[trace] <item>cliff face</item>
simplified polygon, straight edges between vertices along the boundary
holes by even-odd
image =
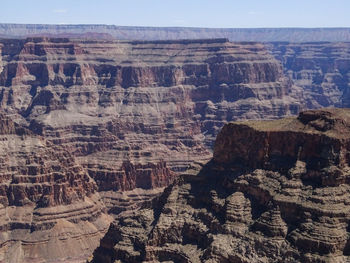
[[[75,163],[73,157],[61,148],[47,142],[38,136],[36,136],[26,129],[16,125],[8,118],[1,114],[0,117],[0,123],[2,127],[1,134],[2,138],[1,157],[2,165],[1,178],[3,183],[2,188],[1,204],[8,206],[21,206],[27,203],[35,203],[40,207],[63,205],[67,205],[81,199],[86,195],[92,195],[96,190],[96,185],[80,166]],[[54,188],[50,183],[55,181],[57,184]]]
[[[106,231],[112,219],[106,212],[117,214],[125,210],[137,208],[160,194],[164,185],[168,185],[175,175],[166,166],[165,161],[158,164],[140,164],[134,165],[127,162],[123,163],[122,169],[110,174],[99,171],[97,175],[91,172],[96,177],[90,177],[87,169],[82,167],[65,147],[48,141],[43,137],[16,123],[4,114],[0,114],[0,245],[0,261],[13,263],[28,262],[83,262],[93,251]],[[140,187],[140,189],[122,193],[119,192]],[[103,191],[100,196],[97,190]]]
[[[12,120],[0,113],[0,201],[1,219],[0,261],[7,262],[37,262],[61,259],[83,259],[91,253],[98,243],[100,238],[106,231],[111,220],[105,213],[105,208],[98,193],[96,184],[68,151],[47,141],[40,136],[34,135],[31,131],[12,122]]]
[[[100,246],[95,252],[93,262],[113,262],[118,259],[124,262],[156,261],[195,262],[347,262],[349,258],[349,206],[348,202],[350,190],[349,183],[350,111],[346,109],[326,109],[301,113],[298,118],[290,118],[274,121],[230,123],[226,125],[219,134],[215,144],[214,157],[197,175],[180,177],[178,181],[166,189],[163,195],[149,208],[121,214],[111,226],[107,234],[102,240]]]
[[[21,41],[15,40],[2,40],[2,71],[0,75],[1,94],[0,99],[1,106],[7,113],[16,114],[19,122],[26,122],[31,129],[55,144],[63,145],[78,157],[78,161],[91,172],[91,176],[97,172],[90,169],[112,170],[120,167],[125,159],[133,162],[154,163],[162,159],[175,171],[183,171],[193,160],[208,159],[211,155],[203,143],[204,139],[210,146],[224,122],[235,119],[258,118],[272,118],[297,113],[301,106],[299,102],[302,92],[294,86],[284,77],[280,65],[266,50],[263,45],[246,43],[236,44],[228,42],[224,39],[212,40],[147,42],[71,41],[64,39],[33,38]]]
[[[285,73],[293,82],[297,86],[302,87],[308,108],[317,107],[349,107],[350,103],[349,91],[350,47],[350,43],[337,43],[315,42],[313,43],[275,43],[267,45],[276,58],[281,61]]]

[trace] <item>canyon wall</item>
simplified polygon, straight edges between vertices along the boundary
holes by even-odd
[[[177,181],[166,189],[161,197],[153,202],[153,206],[120,214],[103,239],[91,262],[160,262],[164,261],[181,262],[322,262],[348,262],[350,253],[349,238],[349,185],[350,109],[325,109],[301,112],[298,117],[269,121],[254,121],[230,123],[224,126],[216,139],[213,159],[202,168],[197,174],[178,177]]]
[[[211,155],[203,141],[210,146],[219,130],[225,122],[236,119],[273,118],[297,113],[303,105],[303,91],[294,85],[284,75],[280,64],[268,52],[263,45],[254,43],[231,43],[224,39],[185,41],[126,42],[110,41],[71,41],[64,39],[33,38],[24,40],[3,40],[1,48],[2,52],[2,71],[0,75],[0,107],[8,114],[12,114],[17,122],[25,124],[34,132],[43,136],[52,143],[62,145],[76,156],[79,163],[87,169],[92,177],[104,173],[112,173],[126,161],[145,163],[155,163],[164,160],[173,171],[184,171],[193,160],[207,160]],[[99,177],[98,182],[103,183]]]
[[[1,128],[4,143],[0,175],[3,180],[0,197],[4,212],[4,225],[2,245],[2,256],[5,261],[13,257],[13,262],[49,260],[84,260],[97,245],[99,239],[112,219],[107,213],[115,217],[122,212],[136,210],[140,207],[148,207],[174,179],[175,175],[211,158],[211,147],[216,135],[224,123],[232,119],[267,118],[296,114],[303,105],[300,100],[304,93],[284,76],[281,65],[261,43],[231,43],[225,39],[146,42],[142,41],[72,40],[65,38],[30,38],[21,40],[0,40],[0,106],[3,118]],[[76,251],[69,254],[69,259],[65,251]],[[51,254],[53,247],[59,252]]]
[[[13,122],[10,118],[0,113],[0,207],[1,213],[0,226],[1,230],[0,237],[0,262],[34,262],[66,260],[84,260],[98,244],[100,239],[107,230],[111,219],[106,213],[106,209],[97,191],[97,185],[82,166],[77,163],[71,153],[59,146],[49,142],[42,137],[34,134],[29,130]]]
[[[341,43],[313,42],[311,43],[274,43],[266,44],[276,58],[282,63],[285,75],[289,77],[295,85],[302,87],[304,94],[306,104],[308,108],[333,107],[350,107],[349,95],[350,70],[350,43]]]

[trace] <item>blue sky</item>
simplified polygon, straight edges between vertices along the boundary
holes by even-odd
[[[350,27],[350,0],[186,0],[84,0],[1,0],[0,23],[21,23],[62,24],[110,24],[126,26],[174,26],[197,27],[223,27],[227,28],[244,27]]]

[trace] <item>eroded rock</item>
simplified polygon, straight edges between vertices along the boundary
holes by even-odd
[[[215,143],[214,158],[196,175],[180,177],[174,184],[168,187],[160,198],[152,207],[129,213],[121,214],[112,225],[94,255],[93,262],[113,262],[117,260],[124,262],[152,262],[156,261],[187,262],[347,262],[349,258],[349,194],[350,196],[348,157],[350,135],[349,122],[350,109],[323,109],[316,111],[308,111],[300,114],[298,118],[289,118],[273,121],[229,123],[222,129]],[[309,122],[322,122],[332,120],[327,129],[321,129]],[[289,162],[279,162],[285,158]]]

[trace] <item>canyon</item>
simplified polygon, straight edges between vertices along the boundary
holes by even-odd
[[[0,135],[1,139],[0,164],[2,219],[0,259],[6,262],[36,262],[49,261],[82,262],[93,252],[108,229],[109,223],[113,222],[95,255],[95,261],[102,255],[99,251],[108,251],[108,255],[120,254],[128,262],[166,258],[168,254],[182,260],[201,253],[193,244],[196,237],[190,235],[184,248],[171,245],[164,251],[162,243],[172,244],[171,229],[168,236],[164,234],[163,241],[151,240],[151,222],[156,222],[165,208],[176,212],[179,197],[169,201],[167,195],[175,195],[172,189],[181,189],[181,202],[190,198],[195,206],[205,206],[200,196],[209,197],[207,192],[189,193],[187,180],[193,180],[205,188],[213,186],[212,199],[218,198],[215,210],[220,214],[203,220],[213,220],[215,232],[222,222],[222,203],[228,202],[227,206],[235,206],[235,202],[247,209],[242,216],[243,229],[249,228],[258,215],[249,216],[253,200],[245,197],[246,188],[241,185],[241,190],[229,200],[215,196],[227,181],[201,178],[200,174],[218,174],[233,159],[243,153],[232,153],[226,148],[219,152],[220,145],[230,147],[231,142],[220,143],[228,127],[227,122],[255,119],[277,119],[298,114],[301,110],[325,107],[349,107],[350,44],[326,42],[300,43],[276,42],[271,43],[231,42],[227,39],[164,40],[144,41],[139,40],[79,39],[40,37],[31,37],[24,39],[0,39]],[[270,159],[270,166],[260,167],[266,152],[253,152],[254,144],[262,151],[267,148],[257,138],[250,142],[242,137],[260,132],[251,129],[235,134],[242,140],[241,151],[251,152],[250,157],[239,161],[252,169],[263,169],[262,181],[278,180],[269,172],[280,167]],[[314,125],[316,130],[326,122],[331,126],[347,115],[345,111],[324,113],[325,117],[310,117],[318,113],[303,114],[296,122],[307,122],[303,118],[316,118],[306,125]],[[348,182],[341,175],[338,179],[328,177],[325,188]],[[182,229],[180,225],[174,231],[190,232],[203,231],[188,225]],[[296,158],[288,153],[275,158],[287,162]],[[153,252],[144,252],[146,241],[152,243]],[[256,174],[246,175],[248,184],[253,184]],[[255,208],[269,211],[269,206],[264,203]],[[341,142],[326,139],[341,148]],[[118,253],[112,250],[118,240]],[[199,212],[198,217],[209,216],[203,212]],[[266,191],[260,185],[255,191]],[[228,217],[241,217],[233,212]],[[317,181],[321,177],[311,172]],[[175,218],[163,218],[169,223]],[[280,232],[286,232],[283,222]],[[262,218],[257,224],[269,221]],[[58,253],[50,253],[55,246]],[[309,154],[300,152],[304,159]],[[276,139],[273,143],[285,145]],[[307,189],[301,195],[305,196],[309,194]],[[197,243],[204,248],[209,244]],[[291,223],[293,227],[301,217]],[[340,248],[331,248],[338,253]],[[226,152],[230,157],[219,153]]]
[[[52,143],[61,145],[73,153],[79,163],[88,170],[91,177],[98,180],[99,184],[103,184],[102,178],[120,177],[119,169],[124,161],[147,163],[155,163],[164,160],[172,171],[183,171],[194,161],[208,160],[212,156],[207,146],[212,145],[216,135],[225,122],[236,119],[273,118],[297,113],[303,106],[303,90],[295,85],[283,74],[282,67],[263,45],[254,43],[232,43],[224,39],[183,41],[138,42],[98,41],[71,41],[64,39],[33,38],[21,41],[4,40],[2,46],[2,71],[0,75],[1,94],[0,101],[3,111],[36,133],[44,137]],[[118,187],[122,190],[130,190],[128,186]]]

